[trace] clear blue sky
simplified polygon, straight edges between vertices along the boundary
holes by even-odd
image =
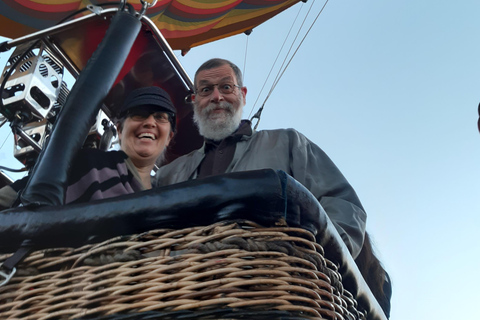
[[[259,129],[295,127],[325,150],[355,188],[368,214],[368,231],[372,234],[379,254],[393,281],[392,320],[459,319],[477,319],[480,281],[476,274],[480,267],[478,231],[480,224],[480,137],[476,123],[478,117],[477,108],[480,97],[480,2],[476,0],[444,1],[440,0],[364,1],[330,0],[327,6],[267,102]],[[266,90],[260,95],[260,102],[253,106],[298,9],[303,6],[303,13],[312,2],[299,4],[259,27],[248,37],[241,35],[195,48],[179,60],[191,77],[202,62],[215,56],[229,59],[245,69],[245,84],[248,89],[245,117],[258,108],[265,97]],[[0,163],[18,167],[19,163],[12,161],[11,142],[0,149]],[[0,146],[8,132],[4,126],[0,132]],[[316,14],[324,3],[317,0],[313,10]],[[0,58],[2,69],[9,55],[4,54]],[[272,86],[268,81],[266,91]]]

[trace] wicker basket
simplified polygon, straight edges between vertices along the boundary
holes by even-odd
[[[264,228],[249,221],[229,221],[206,226],[178,230],[160,229],[141,234],[113,238],[103,243],[88,245],[78,248],[58,248],[33,252],[18,268],[17,273],[8,284],[0,288],[0,319],[254,319],[364,319],[365,315],[357,310],[356,302],[342,286],[341,277],[334,263],[324,258],[322,247],[316,243],[311,233],[302,229],[286,227]],[[6,260],[6,255],[0,257],[0,262]]]

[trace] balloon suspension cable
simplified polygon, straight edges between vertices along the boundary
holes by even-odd
[[[8,120],[7,118],[1,115],[0,116],[0,129]]]
[[[3,142],[0,147],[0,151],[1,150],[10,136],[12,132],[10,131],[5,138]]]
[[[277,55],[267,76],[254,104],[252,108],[252,112],[260,97],[260,96],[263,91],[270,76],[276,64],[285,45],[289,36],[292,31],[295,24],[298,18],[302,8],[302,6],[300,6],[296,16],[286,36],[285,37],[281,47],[279,50]],[[266,101],[269,97],[267,96],[264,101],[262,107],[264,106]],[[251,118],[255,118],[255,116]],[[257,113],[255,114],[258,114],[258,110]]]
[[[243,76],[242,83],[244,82],[245,78],[246,67],[247,61],[248,43],[249,37],[247,36],[249,36],[251,32],[247,33],[244,33],[247,35],[245,45],[245,51],[243,67],[242,76]]]
[[[329,0],[326,0],[320,11],[317,15],[307,31],[301,40],[294,52],[291,56],[284,68],[283,67],[286,61],[286,58],[282,66],[281,71],[277,76],[268,95],[269,96],[278,83],[280,79],[283,75],[290,64],[306,38],[321,14],[325,8]],[[313,5],[313,2],[312,5],[309,10],[307,14],[308,15]],[[305,20],[304,20],[301,27],[303,27]],[[294,41],[296,41],[298,34],[297,35]]]
[[[325,8],[329,0],[326,0],[322,7],[320,11],[317,15],[295,50],[289,60],[288,57],[293,48],[293,44],[295,43],[306,20],[311,11],[315,1],[312,1],[309,9],[303,20],[291,45],[279,70],[270,90],[269,91],[261,107],[255,114],[251,119],[252,120],[256,118],[259,119],[254,129],[256,129],[259,123],[261,114],[268,99],[293,59],[316,22],[321,14]],[[274,62],[273,63],[269,73],[252,108],[252,111],[259,99],[260,95],[264,88],[268,79],[270,76],[277,61],[296,22],[299,16],[302,7],[301,6],[296,16],[288,33],[287,34]]]

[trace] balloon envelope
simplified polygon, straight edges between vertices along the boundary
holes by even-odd
[[[250,30],[298,2],[301,0],[165,0],[158,0],[155,5],[147,10],[146,14],[155,24],[173,49],[186,50],[193,47]],[[55,25],[63,19],[92,4],[112,2],[111,6],[118,7],[118,0],[105,0],[97,1],[75,0],[2,0],[0,4],[0,35],[9,38],[17,38]],[[142,7],[140,0],[129,1],[138,12]],[[91,13],[91,11],[86,11],[81,14]]]

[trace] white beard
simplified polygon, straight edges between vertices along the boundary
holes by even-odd
[[[221,140],[227,137],[237,130],[240,124],[242,116],[242,107],[235,110],[232,104],[223,101],[219,105],[212,103],[202,110],[200,112],[195,105],[194,120],[199,129],[199,133],[205,138],[217,141]],[[220,106],[226,112],[219,115],[211,114],[211,111]]]

